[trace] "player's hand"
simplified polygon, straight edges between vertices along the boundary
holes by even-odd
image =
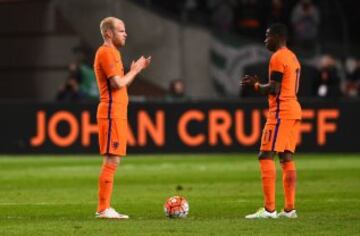
[[[131,67],[130,69],[139,72],[144,69],[148,67],[150,65],[151,61],[151,57],[146,58],[143,56],[142,56],[137,60],[132,62]]]
[[[255,83],[259,82],[259,79],[257,75],[246,75],[241,79],[240,84],[240,86],[245,87],[254,87]]]

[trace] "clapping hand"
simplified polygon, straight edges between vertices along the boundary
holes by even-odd
[[[240,86],[243,87],[254,87],[255,83],[259,82],[259,79],[257,75],[246,75],[241,79],[240,84]]]
[[[132,61],[131,68],[131,70],[135,70],[139,72],[144,69],[148,67],[150,65],[151,61],[151,56],[150,56],[146,58],[143,56],[141,56],[138,60],[134,61]]]

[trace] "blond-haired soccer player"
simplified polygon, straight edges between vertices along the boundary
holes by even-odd
[[[256,91],[268,97],[269,111],[266,124],[263,130],[259,155],[260,166],[264,199],[264,207],[253,214],[248,215],[244,218],[250,219],[283,217],[292,218],[296,218],[297,214],[295,208],[296,171],[293,156],[296,146],[296,140],[301,118],[301,108],[296,95],[299,87],[300,65],[296,55],[286,47],[287,30],[285,25],[277,23],[272,25],[267,29],[266,34],[265,44],[268,49],[273,52],[269,65],[269,76],[268,83],[264,84],[259,83],[258,77],[247,75],[243,78],[240,85],[252,88]],[[274,157],[277,152],[282,168],[283,178],[282,178],[285,197],[285,204],[283,210],[278,214],[276,213],[275,202],[275,185],[276,173]]]
[[[100,96],[100,100],[97,111],[98,134],[99,140],[100,153],[103,157],[103,161],[98,184],[99,189],[98,194],[98,203],[96,215],[97,218],[124,219],[128,219],[129,216],[116,212],[110,205],[115,172],[120,162],[120,159],[126,155],[127,132],[127,112],[128,100],[127,87],[141,71],[149,66],[151,58],[140,57],[138,60],[132,62],[129,72],[125,74],[120,53],[118,49],[125,46],[127,35],[124,22],[118,18],[112,17],[107,17],[100,22],[100,29],[104,42],[97,50],[94,63],[94,68]]]

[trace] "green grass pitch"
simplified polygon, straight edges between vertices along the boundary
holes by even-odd
[[[262,197],[258,165],[256,154],[210,154],[206,155],[130,155],[123,160],[116,176],[112,205],[116,209],[131,216],[129,221],[99,220],[94,218],[97,194],[97,179],[102,158],[94,156],[0,156],[0,236],[13,235],[59,235],[63,236],[78,235],[197,235],[339,235],[360,235],[360,155],[318,155],[300,154],[296,157],[298,173],[297,204],[299,219],[245,220],[244,216],[262,206]],[[178,194],[185,196],[190,203],[190,213],[186,219],[169,219],[164,216],[163,205],[166,198]],[[281,172],[277,162],[277,210],[282,209],[283,197],[281,183]]]

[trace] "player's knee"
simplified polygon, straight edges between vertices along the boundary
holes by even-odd
[[[105,161],[110,164],[118,166],[120,163],[120,158],[119,156],[111,155],[107,155],[109,156],[105,156]]]
[[[279,153],[280,162],[282,163],[287,162],[294,160],[293,159],[293,154],[289,151],[285,151],[281,153]]]
[[[258,159],[261,160],[271,159],[270,160],[274,159],[274,157],[275,153],[271,151],[260,151],[258,155]]]

